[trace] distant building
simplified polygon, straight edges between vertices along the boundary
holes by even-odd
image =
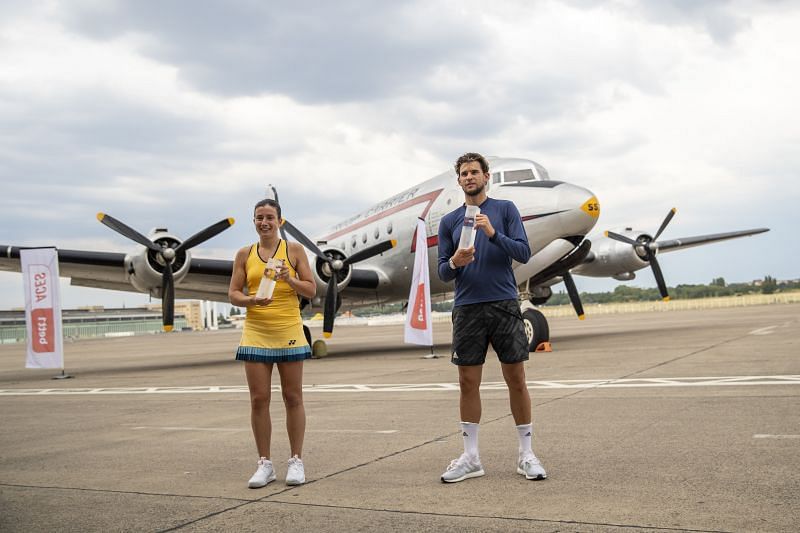
[[[144,307],[136,308],[104,308],[100,306],[91,306],[84,308],[62,310],[62,325],[64,338],[83,338],[158,333],[162,331],[162,318],[160,304],[157,309]],[[25,342],[26,335],[25,312],[19,309],[8,311],[0,311],[0,344]],[[190,313],[191,319],[197,324],[195,317],[191,315],[194,305],[184,306],[177,302],[174,323],[176,331],[187,328],[196,329],[191,326],[186,313]],[[202,329],[202,315],[196,313],[200,316],[198,329]]]

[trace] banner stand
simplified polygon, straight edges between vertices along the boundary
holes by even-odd
[[[426,355],[421,358],[426,359],[436,359],[440,357],[439,355],[435,354],[433,349],[433,345],[431,345],[430,348],[430,354]]]
[[[66,375],[64,369],[62,369],[62,371],[60,375],[56,375],[51,378],[52,379],[69,379],[74,377],[74,376],[67,374]]]

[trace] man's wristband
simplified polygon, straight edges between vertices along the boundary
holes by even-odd
[[[448,260],[449,267],[453,270],[457,270],[458,267],[455,264],[452,257]]]
[[[494,243],[496,240],[498,236],[498,234],[496,230],[494,234],[494,235],[488,239],[490,242]]]

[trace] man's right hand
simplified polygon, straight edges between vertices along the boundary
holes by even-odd
[[[460,247],[456,252],[452,258],[455,265],[460,268],[470,263],[475,260],[474,256],[475,250],[474,246],[465,249]]]

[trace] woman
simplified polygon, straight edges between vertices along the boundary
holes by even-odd
[[[289,243],[280,238],[281,208],[275,200],[267,199],[256,203],[254,210],[254,223],[260,242],[240,249],[236,254],[229,290],[229,299],[233,305],[247,308],[243,334],[235,358],[244,362],[251,403],[251,424],[259,457],[257,470],[248,483],[249,488],[263,487],[276,478],[270,454],[271,435],[270,402],[272,369],[277,364],[286,412],[286,422],[291,452],[286,479],[287,486],[305,483],[302,449],[306,422],[302,394],[303,361],[311,357],[311,350],[305,337],[299,308],[298,295],[308,298],[315,296],[316,287],[304,249],[299,243]],[[270,258],[283,260],[283,267],[275,269],[276,282],[272,296],[267,298],[258,298],[257,291]]]

